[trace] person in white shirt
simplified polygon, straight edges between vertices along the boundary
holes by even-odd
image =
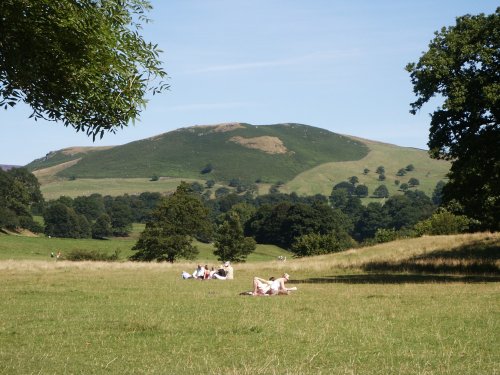
[[[203,280],[205,272],[204,266],[198,265],[196,270],[193,273],[193,278],[197,279],[201,279]]]
[[[221,268],[224,272],[219,273],[219,272],[213,274],[213,278],[221,280],[230,280],[234,279],[234,270],[229,261],[226,261],[222,267],[221,265]]]

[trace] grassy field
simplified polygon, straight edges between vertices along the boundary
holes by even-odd
[[[180,279],[180,271],[194,267],[194,262],[174,264],[59,262],[28,260],[0,260],[0,374],[175,374],[186,373],[225,374],[498,374],[500,370],[499,320],[500,316],[499,259],[500,234],[477,234],[472,235],[432,237],[402,241],[315,258],[286,261],[253,262],[235,266],[235,281],[197,281]],[[261,297],[239,296],[240,292],[250,290],[252,276],[276,276],[285,271],[291,274],[290,284],[299,288],[293,295],[280,297]],[[494,271],[463,273],[464,267],[445,272],[438,267],[431,273],[407,270],[408,262],[418,263],[422,256],[431,257],[438,253],[439,264],[463,262],[470,264],[476,258],[485,258]],[[388,262],[393,266],[389,271],[366,272],[368,266]],[[464,253],[463,247],[477,246],[483,254]]]
[[[446,175],[451,165],[446,161],[430,159],[426,152],[416,149],[399,147],[392,145],[366,140],[362,140],[370,149],[368,155],[361,160],[331,163],[326,163],[297,175],[294,179],[287,183],[281,190],[285,192],[295,192],[301,195],[313,195],[318,193],[329,196],[334,185],[347,179],[352,176],[357,176],[360,184],[365,184],[368,188],[371,195],[380,184],[385,184],[391,195],[398,193],[398,188],[393,181],[398,180],[402,183],[407,183],[410,178],[417,178],[421,184],[415,188],[424,192],[430,197],[435,187],[436,183],[440,180],[446,181]],[[399,169],[403,168],[412,163],[416,169],[401,177],[396,175]],[[375,173],[378,166],[384,166],[386,178],[383,182],[378,180],[379,175]],[[362,174],[365,168],[371,171],[366,175]]]
[[[99,252],[110,255],[118,251],[120,260],[124,261],[135,252],[131,250],[135,244],[140,234],[144,228],[144,224],[139,224],[135,223],[130,237],[114,238],[107,240],[81,239],[55,238],[49,238],[42,235],[38,237],[28,236],[8,235],[0,233],[0,260],[48,260],[51,253],[61,252],[63,256],[74,250],[96,250]],[[275,259],[279,256],[290,256],[289,252],[273,245],[258,244],[256,249],[248,258],[249,262],[267,261]],[[196,262],[215,264],[217,260],[213,253],[213,244],[197,242],[195,244],[200,251]]]
[[[198,180],[174,178],[162,178],[157,181],[152,181],[148,178],[107,178],[103,179],[77,179],[72,181],[68,180],[56,180],[41,185],[41,192],[46,200],[56,199],[62,196],[66,196],[74,198],[78,196],[89,196],[94,193],[98,193],[102,195],[120,196],[125,194],[134,195],[138,195],[144,192],[157,192],[164,193],[174,191],[182,181],[190,183]],[[206,181],[199,181],[204,185]]]

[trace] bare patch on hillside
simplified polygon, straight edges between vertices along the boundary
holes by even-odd
[[[64,155],[68,155],[71,156],[80,153],[87,153],[97,151],[101,151],[113,148],[115,146],[98,146],[96,147],[72,147],[61,150],[61,151]]]
[[[37,178],[42,185],[47,183],[52,182],[58,179],[55,175],[59,172],[76,164],[82,159],[80,158],[73,160],[63,163],[50,167],[38,170],[33,171],[33,173]]]
[[[236,136],[229,139],[230,141],[241,145],[248,148],[255,149],[271,154],[284,154],[288,152],[282,141],[278,137],[265,136],[250,138],[244,138],[240,136]]]

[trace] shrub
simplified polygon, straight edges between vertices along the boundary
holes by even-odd
[[[445,210],[442,210],[435,213],[429,218],[420,222],[415,225],[415,229],[418,235],[441,235],[463,233],[468,231],[472,221],[471,219],[463,215],[456,215]]]
[[[398,232],[393,228],[389,229],[380,228],[376,230],[374,241],[376,243],[384,243],[388,242],[393,241],[399,238]]]
[[[406,166],[405,169],[405,170],[409,172],[414,170],[415,168],[413,164],[410,164]]]
[[[66,260],[73,261],[117,261],[119,258],[120,250],[116,249],[114,253],[110,255],[94,250],[79,249],[75,249],[68,253],[65,257]]]
[[[299,257],[317,255],[339,252],[353,247],[357,243],[345,232],[336,232],[322,235],[316,233],[312,233],[301,236],[296,239],[291,248],[291,250],[295,255]]]
[[[213,171],[213,169],[214,169],[212,164],[210,163],[209,163],[201,169],[200,173],[203,174],[207,174]]]

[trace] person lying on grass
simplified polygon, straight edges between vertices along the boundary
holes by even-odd
[[[276,279],[272,278],[268,280],[257,277],[254,277],[253,282],[253,290],[251,294],[254,296],[279,295],[288,295],[290,290],[296,290],[296,288],[286,288],[285,283],[289,280],[290,276],[285,272],[281,277]]]

